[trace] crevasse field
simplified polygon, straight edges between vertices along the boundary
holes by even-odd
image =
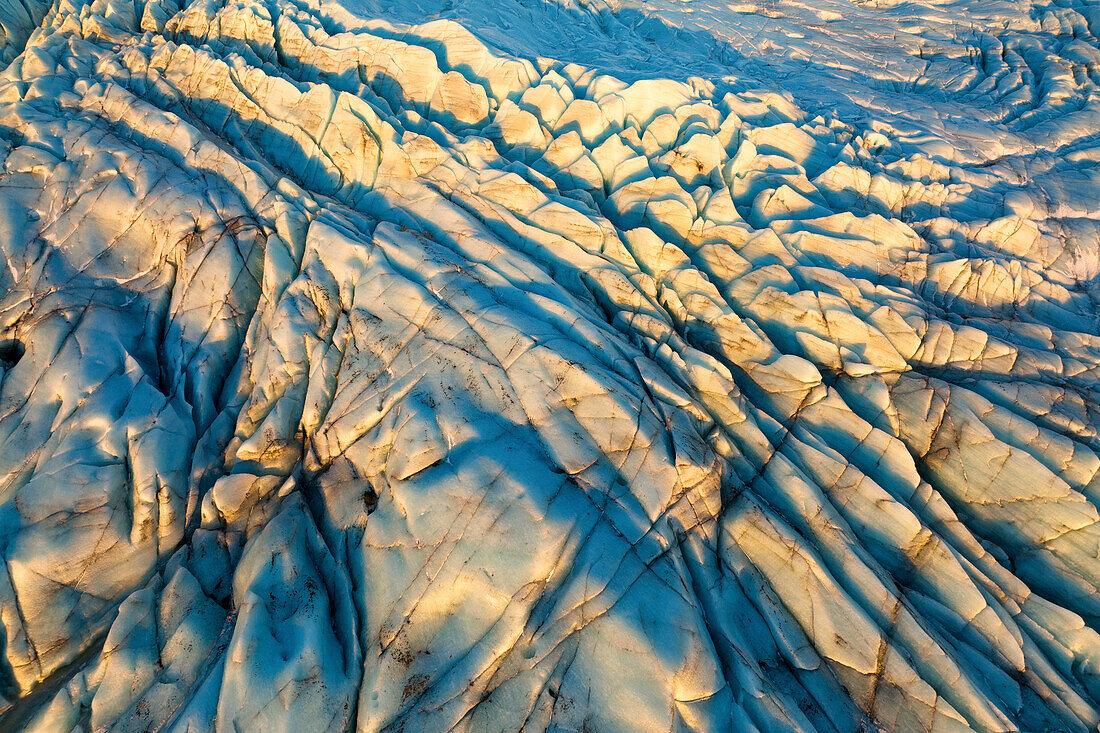
[[[727,3],[714,0],[0,0],[0,730],[65,732],[422,731],[1095,731],[1100,721],[1100,4],[1090,0],[767,0]]]

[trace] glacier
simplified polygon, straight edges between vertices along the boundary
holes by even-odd
[[[0,0],[0,731],[189,731],[1098,731],[1100,708],[1100,4],[1060,0]]]

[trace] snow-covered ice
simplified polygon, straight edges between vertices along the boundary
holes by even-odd
[[[1100,720],[1100,5],[1090,0],[757,0],[0,0],[0,730],[57,731],[781,731],[1096,731]]]

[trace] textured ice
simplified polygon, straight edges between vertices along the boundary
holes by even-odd
[[[1100,726],[1100,5],[1086,0],[575,2],[571,0],[0,0],[0,730],[49,731],[571,730],[576,731],[1088,731]]]

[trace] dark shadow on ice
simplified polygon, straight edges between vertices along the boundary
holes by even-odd
[[[0,365],[10,368],[16,365],[25,354],[25,346],[20,340],[12,338],[13,339],[0,340]]]

